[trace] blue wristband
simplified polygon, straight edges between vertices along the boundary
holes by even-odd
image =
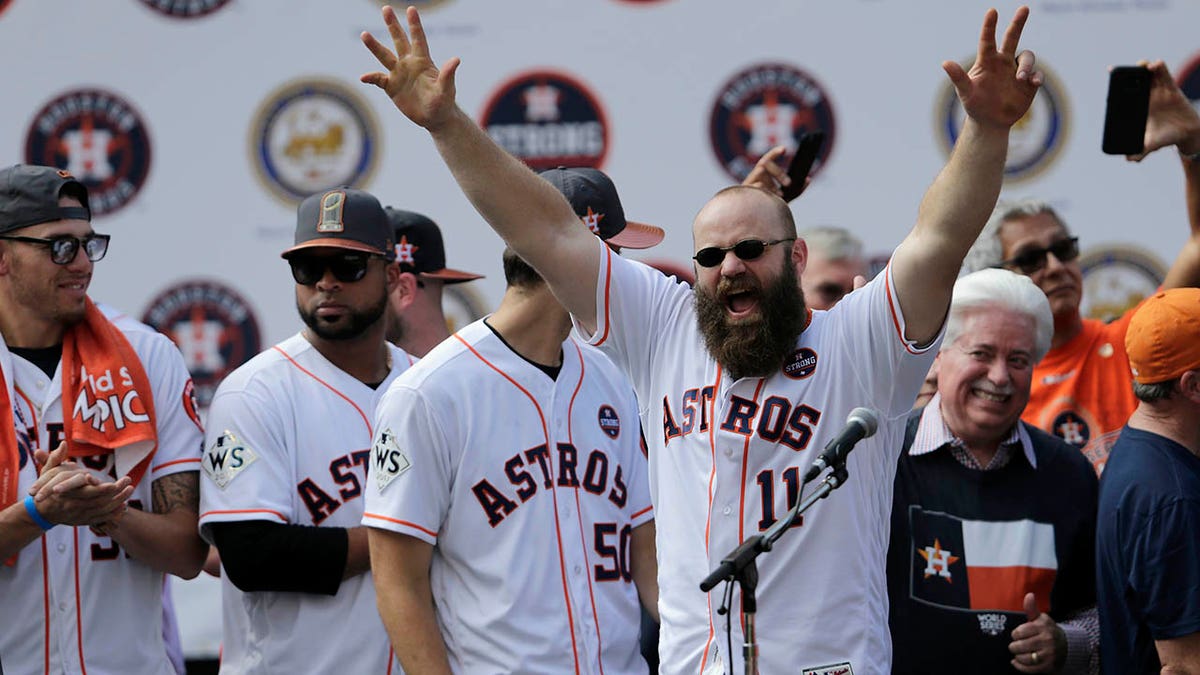
[[[47,531],[53,528],[55,524],[48,521],[37,511],[33,496],[25,496],[24,503],[27,512],[31,518],[43,531]]]

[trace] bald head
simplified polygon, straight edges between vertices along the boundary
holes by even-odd
[[[791,211],[781,198],[757,187],[735,185],[720,190],[701,208],[693,222],[693,235],[697,248],[713,244],[704,242],[706,237],[715,234],[715,230],[725,229],[739,233],[735,241],[747,238],[757,238],[768,240],[796,237],[796,227]]]

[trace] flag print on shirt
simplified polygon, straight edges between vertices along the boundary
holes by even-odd
[[[942,607],[959,610],[1022,612],[1026,592],[1034,592],[1041,612],[1048,611],[1050,593],[1056,577],[1057,563],[1053,525],[1028,520],[1006,521],[966,520],[912,506],[909,512],[912,540],[910,591],[913,599]]]

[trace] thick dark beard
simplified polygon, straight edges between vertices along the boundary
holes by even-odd
[[[362,311],[353,311],[349,313],[347,322],[343,324],[332,326],[323,323],[312,312],[307,312],[297,303],[297,309],[303,321],[313,333],[322,339],[332,341],[353,339],[358,337],[382,318],[387,307],[388,299],[385,291],[379,302]]]
[[[736,288],[737,284],[722,278],[714,295],[697,285],[694,292],[697,323],[710,355],[735,379],[746,377],[766,377],[781,367],[784,360],[794,349],[796,339],[804,328],[807,312],[803,294],[799,286],[795,269],[786,259],[781,273],[772,285],[759,291],[760,316],[752,323],[730,324],[723,298],[730,287]]]

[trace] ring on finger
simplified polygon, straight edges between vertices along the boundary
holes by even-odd
[[[1039,663],[1039,656],[1037,651],[1032,651],[1030,657],[1031,655],[1031,660],[1034,665],[1035,663],[1035,665]]]

